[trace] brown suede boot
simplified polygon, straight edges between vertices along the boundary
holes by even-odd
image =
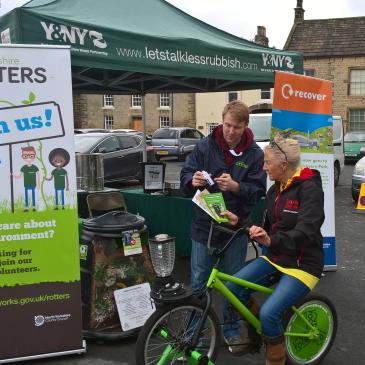
[[[283,335],[279,335],[281,336],[273,337],[264,337],[264,341],[266,346],[266,365],[285,365],[286,357],[286,349]]]

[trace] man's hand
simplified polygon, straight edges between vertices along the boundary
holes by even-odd
[[[214,178],[214,180],[218,185],[219,189],[222,191],[228,191],[235,192],[235,193],[239,192],[239,183],[232,179],[231,175],[226,173],[223,173],[220,177]]]
[[[271,245],[271,241],[270,237],[265,230],[261,227],[253,225],[253,226],[250,227],[249,232],[250,238],[254,239],[256,241],[260,244],[264,245],[267,247],[269,247]]]
[[[207,186],[207,181],[204,176],[202,172],[203,171],[196,171],[193,176],[192,181],[192,186],[195,187],[203,187]]]

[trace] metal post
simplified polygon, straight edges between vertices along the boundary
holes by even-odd
[[[143,140],[143,162],[147,162],[147,158],[146,139],[146,123],[145,106],[145,93],[141,94],[141,98],[142,116],[143,134],[142,136]]]

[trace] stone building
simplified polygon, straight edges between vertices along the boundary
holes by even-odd
[[[304,57],[304,69],[306,75],[333,81],[333,114],[342,116],[345,126],[345,130],[365,130],[365,17],[359,17],[328,19],[304,20],[303,0],[297,0],[295,11],[294,23],[287,39],[284,49],[302,52]]]
[[[115,129],[124,128],[142,130],[142,120],[141,95],[130,95],[126,96],[116,95],[102,95],[80,94],[73,97],[75,128],[102,128]],[[195,98],[194,94],[180,94],[162,93],[160,94],[150,94],[145,96],[145,104],[147,133],[151,133],[160,127],[175,126],[188,126],[195,127]]]

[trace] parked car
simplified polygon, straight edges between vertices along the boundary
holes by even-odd
[[[143,160],[143,149],[142,138],[138,135],[119,133],[98,133],[84,133],[74,135],[76,153],[102,153],[104,160],[104,182],[115,182],[129,180],[142,180],[142,170],[140,164]],[[147,145],[147,161],[154,161],[153,149]]]
[[[361,152],[361,148],[364,148],[364,153],[365,147],[365,131],[353,131],[346,133],[344,140],[345,144],[345,162],[355,162],[359,160],[363,155]]]
[[[141,136],[142,138],[144,132],[132,129],[110,129],[109,132],[114,133],[116,132],[119,133],[136,134]],[[151,141],[152,137],[151,135],[146,134],[146,140],[147,142]]]
[[[355,165],[353,170],[352,177],[351,192],[353,200],[356,202],[358,201],[360,191],[362,182],[363,183],[365,183],[365,156],[359,159]]]
[[[104,132],[106,132],[105,133],[110,131],[108,129],[98,128],[76,128],[78,129],[74,129],[74,134],[94,133]]]
[[[194,148],[198,141],[205,137],[204,135],[196,129],[185,127],[170,127],[166,128],[160,128],[155,131],[152,136],[152,145],[154,149],[156,158],[158,161],[161,157],[170,156],[177,157],[179,161],[184,161],[186,157]]]
[[[341,116],[333,116],[333,137],[334,159],[334,186],[337,186],[339,179],[344,167],[344,145],[343,122]],[[255,140],[262,149],[270,140],[272,113],[264,113],[262,114],[250,114],[249,119],[249,126],[252,130],[255,136]],[[287,137],[297,139],[299,144],[303,147],[312,148],[318,147],[319,141],[315,139],[309,140],[303,136],[299,135],[292,135],[291,129],[288,133]]]

